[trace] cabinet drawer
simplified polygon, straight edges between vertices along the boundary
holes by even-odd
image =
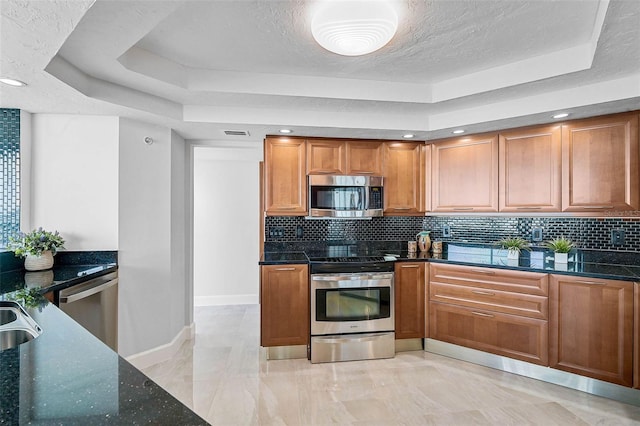
[[[529,318],[434,302],[430,302],[430,337],[434,339],[537,364],[548,366],[548,322],[543,320]]]
[[[549,280],[547,274],[531,272],[506,270],[501,269],[455,265],[440,264],[432,263],[430,269],[430,283],[434,282],[455,285],[522,293],[533,295],[544,296],[548,295]]]
[[[447,303],[504,313],[546,320],[548,319],[548,298],[545,296],[538,296],[521,293],[510,292],[506,292],[498,290],[478,288],[439,283],[431,283],[429,293],[431,301]]]

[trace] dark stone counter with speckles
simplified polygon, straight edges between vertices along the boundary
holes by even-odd
[[[574,249],[569,255],[569,262],[565,264],[555,264],[553,253],[539,247],[534,247],[532,251],[523,251],[519,259],[514,261],[507,260],[506,251],[491,244],[457,243],[446,243],[442,254],[424,253],[407,253],[406,242],[372,242],[354,242],[328,245],[319,243],[308,246],[281,247],[273,244],[265,249],[266,250],[259,263],[261,265],[308,263],[315,257],[386,256],[387,260],[399,262],[418,261],[455,264],[558,274],[563,274],[597,278],[640,282],[640,254],[632,252],[621,252]]]
[[[44,424],[51,425],[133,425],[143,424],[166,425],[208,425],[205,421],[48,301],[42,298],[25,309],[42,329],[42,334],[36,338],[11,349],[0,351],[0,425]],[[40,287],[40,292],[55,291],[116,270],[116,263],[98,263],[111,260],[84,255],[73,261],[56,263],[55,269],[34,274],[22,270],[8,271],[4,269],[0,274],[0,299],[14,299],[19,289]]]

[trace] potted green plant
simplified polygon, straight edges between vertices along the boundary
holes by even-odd
[[[568,253],[574,248],[574,243],[570,240],[562,236],[558,238],[545,242],[544,246],[554,252],[554,259],[555,263],[568,263]]]
[[[520,254],[522,250],[531,250],[530,245],[528,241],[520,237],[506,237],[496,242],[500,247],[507,250],[507,258],[513,260],[518,259]]]
[[[50,269],[54,262],[53,257],[59,249],[64,248],[65,241],[57,230],[53,233],[45,230],[41,227],[28,233],[21,233],[14,237],[9,238],[8,250],[12,251],[16,256],[25,258],[25,269],[29,271],[36,271]]]

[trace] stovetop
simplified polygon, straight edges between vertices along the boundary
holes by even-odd
[[[342,256],[338,257],[311,257],[310,260],[311,263],[365,263],[384,262],[385,258],[382,256]]]
[[[377,272],[392,272],[394,269],[394,262],[385,260],[384,256],[344,256],[342,257],[310,257],[310,271],[312,274],[351,273]]]

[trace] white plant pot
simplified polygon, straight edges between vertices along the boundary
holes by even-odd
[[[568,253],[554,253],[554,259],[555,263],[559,263],[564,264],[568,263]]]
[[[520,252],[516,250],[509,249],[507,252],[507,259],[512,260],[518,260],[519,258]]]
[[[53,255],[51,251],[45,251],[39,256],[27,254],[24,265],[26,270],[31,271],[37,271],[49,269],[53,267],[54,262]]]

